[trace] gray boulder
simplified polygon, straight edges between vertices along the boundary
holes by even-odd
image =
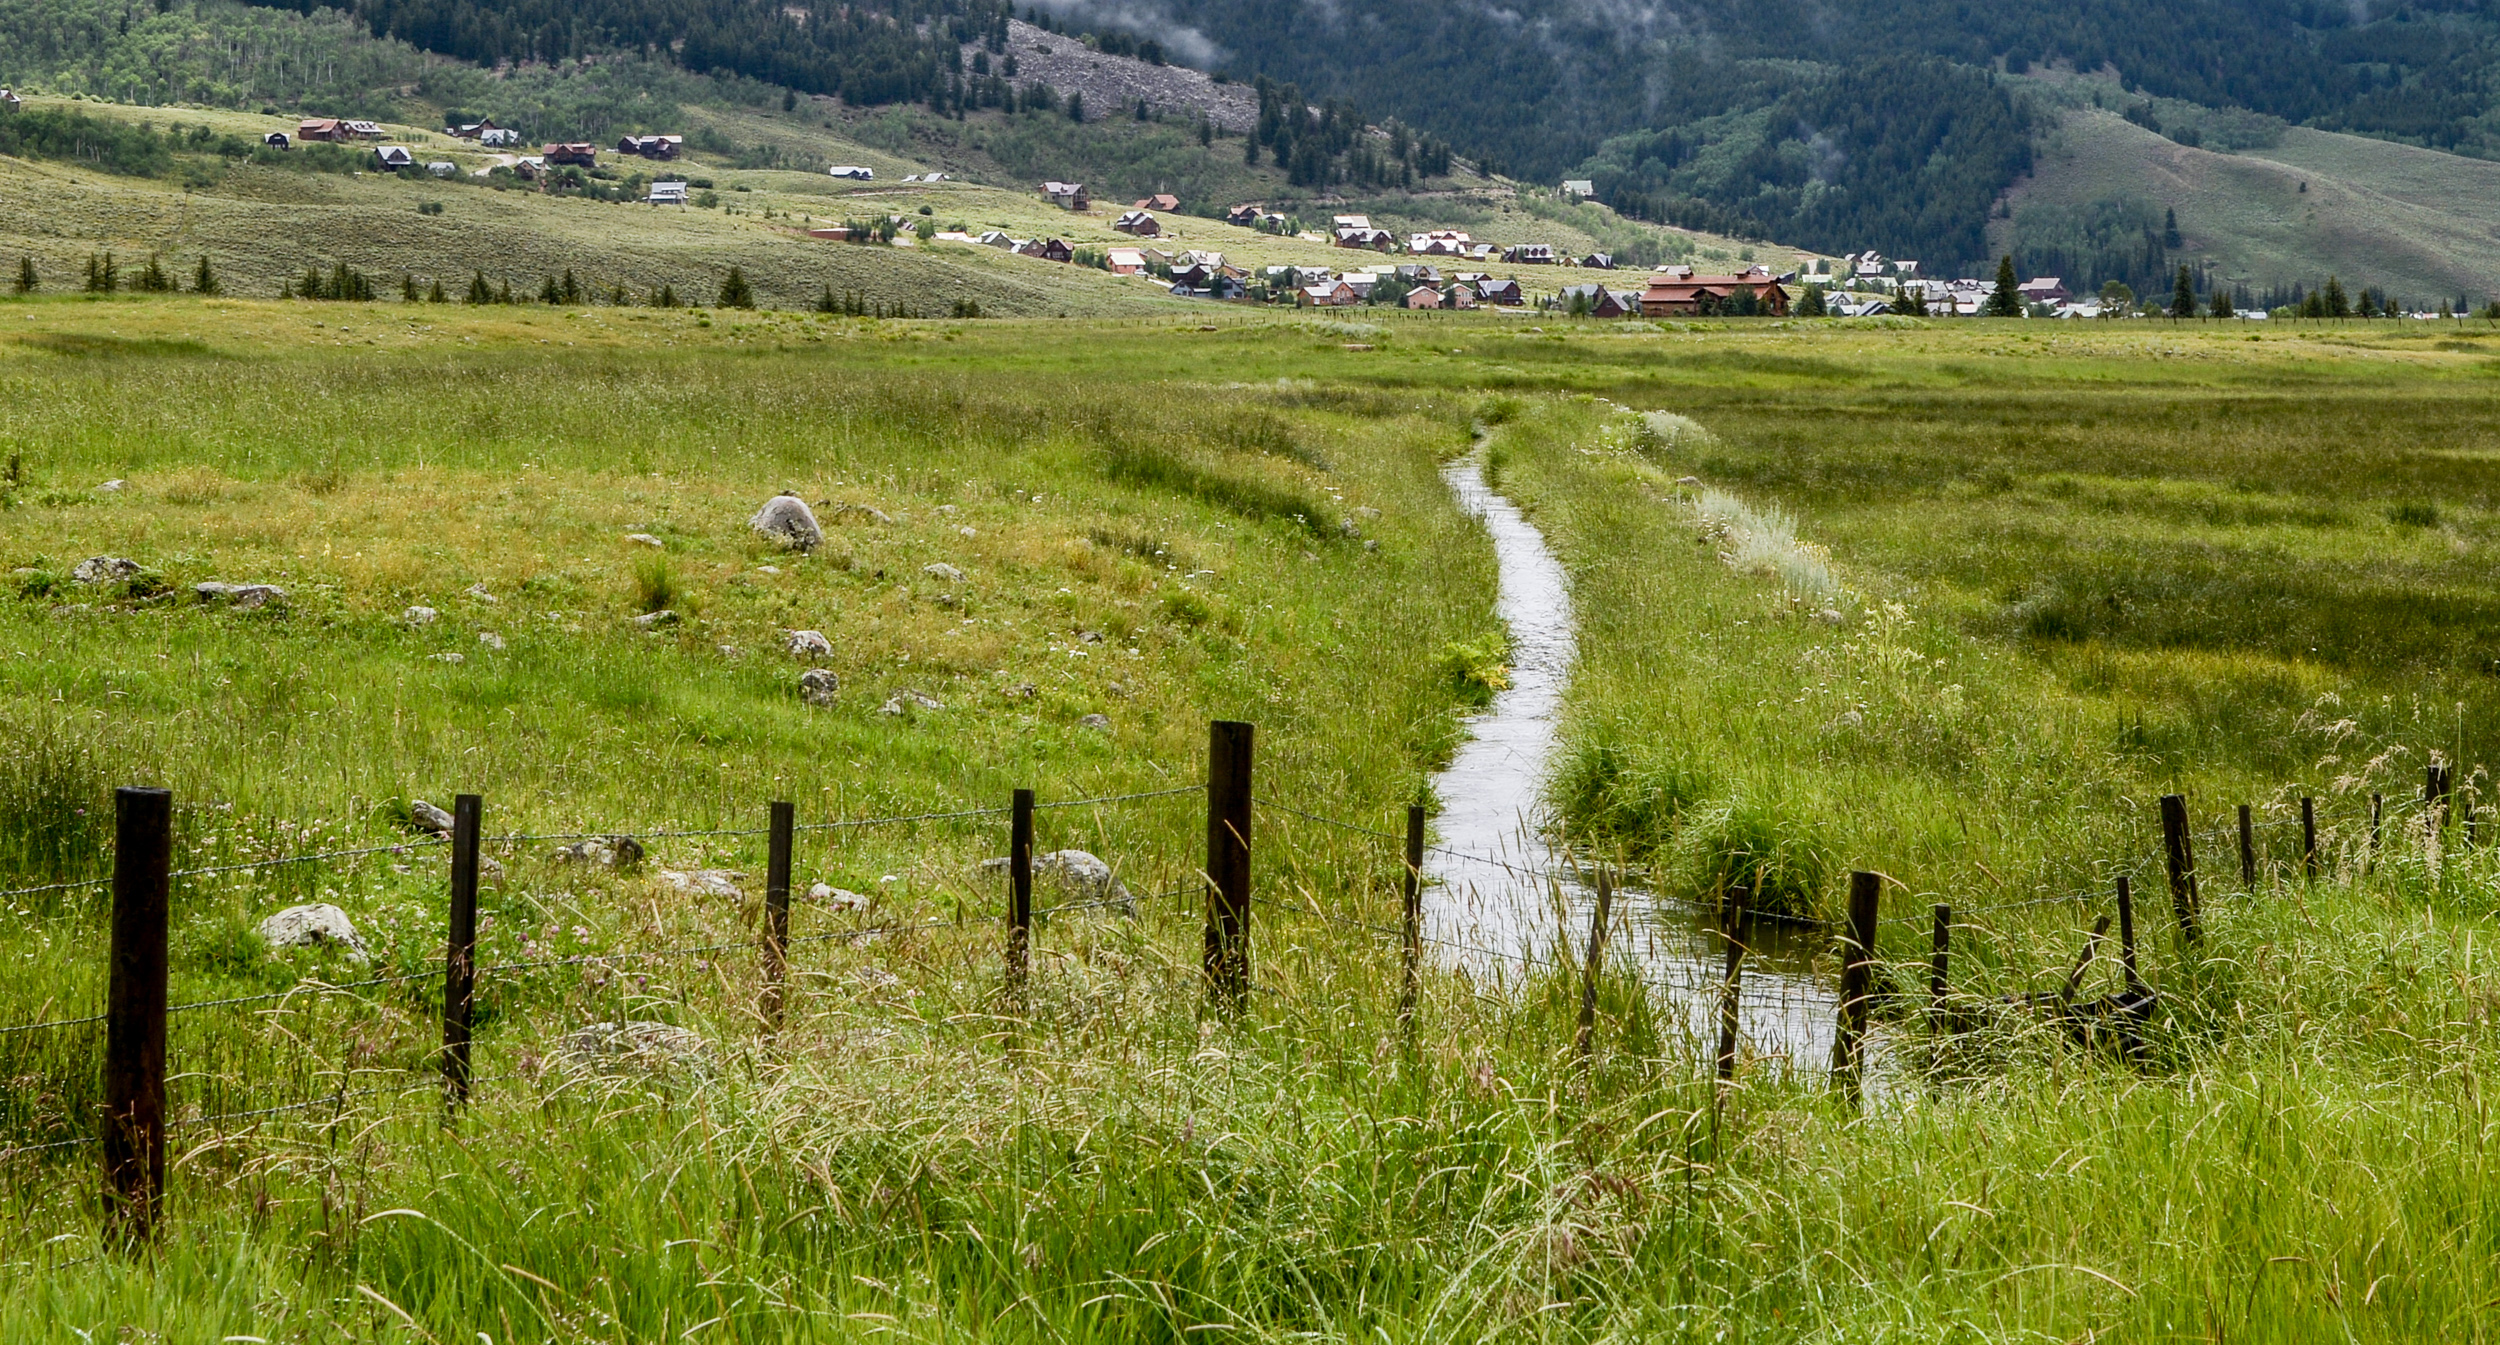
[[[1099,713],[1092,713],[1081,717],[1078,722],[1080,727],[1106,733],[1111,732],[1113,727],[1109,717]]]
[[[366,957],[365,945],[342,910],[331,904],[309,904],[287,908],[265,919],[257,928],[258,935],[272,949],[304,947],[341,947],[359,961]]]
[[[805,501],[797,496],[784,494],[768,500],[749,521],[751,528],[768,539],[795,550],[811,551],[823,543],[823,532],[816,518]]]
[[[803,702],[810,705],[829,706],[836,701],[840,687],[838,676],[828,669],[809,669],[802,674],[799,683],[800,694]]]
[[[432,624],[440,615],[437,609],[423,605],[412,605],[404,611],[401,619],[404,624],[411,627],[420,627]]]
[[[702,1075],[714,1064],[714,1053],[709,1043],[692,1031],[664,1023],[631,1020],[594,1023],[564,1036],[557,1055],[568,1067],[585,1074],[612,1077],[646,1076],[679,1073]]]
[[[211,581],[195,585],[195,593],[202,602],[222,602],[234,608],[246,610],[283,607],[286,600],[285,590],[273,585],[254,583],[239,584]]]
[[[894,693],[892,697],[880,707],[880,714],[895,716],[905,716],[916,710],[936,711],[945,709],[943,703],[915,689],[903,688]]]
[[[1036,883],[1050,891],[1055,899],[1044,904],[1053,905],[1076,903],[1093,904],[1119,909],[1124,915],[1135,915],[1135,900],[1106,861],[1086,851],[1072,849],[1046,853],[1035,857],[1032,867]],[[1003,857],[983,861],[982,870],[995,876],[1005,878],[1010,861]]]
[[[632,533],[627,535],[627,540],[632,543],[657,549],[665,549],[665,544],[661,538],[649,533]]]
[[[642,629],[648,630],[677,625],[680,621],[680,615],[672,609],[664,609],[640,615],[633,618],[633,624]]]
[[[836,887],[820,881],[811,886],[807,894],[809,900],[825,904],[829,909],[837,911],[860,911],[868,909],[872,902],[871,898],[863,894]]]
[[[552,857],[558,862],[595,864],[612,868],[630,868],[640,863],[645,857],[645,848],[632,836],[619,835],[587,838],[557,848]]]
[[[834,652],[829,640],[822,632],[814,630],[792,630],[787,633],[785,647],[788,653],[795,657],[831,657]]]
[[[684,871],[661,869],[659,876],[663,883],[677,891],[694,895],[738,899],[744,895],[740,885],[747,877],[745,872],[721,869],[707,869]]]
[[[456,823],[452,814],[420,798],[411,802],[409,809],[411,821],[418,827],[438,835],[450,835]]]
[[[75,583],[90,585],[118,582],[136,575],[143,569],[137,562],[122,557],[96,556],[81,562],[73,569],[71,577]]]
[[[966,578],[960,569],[948,563],[938,562],[923,567],[923,574],[946,583],[960,583]]]

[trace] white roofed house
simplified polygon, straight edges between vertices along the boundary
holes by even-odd
[[[687,205],[689,184],[683,180],[664,180],[651,183],[646,200],[653,205],[675,204],[681,206]]]
[[[1115,247],[1106,251],[1106,269],[1114,275],[1131,276],[1145,274],[1148,270],[1148,261],[1143,250],[1137,248]]]
[[[1084,212],[1090,210],[1090,197],[1085,184],[1055,181],[1042,182],[1039,190],[1042,197],[1055,205],[1071,211]]]
[[[376,147],[374,152],[378,166],[385,171],[395,171],[416,166],[416,161],[412,151],[402,146],[386,145]]]
[[[1593,181],[1585,179],[1568,179],[1561,182],[1561,194],[1567,198],[1586,199],[1593,198],[1595,194]]]

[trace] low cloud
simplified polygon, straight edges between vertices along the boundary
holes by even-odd
[[[1196,27],[1181,23],[1156,0],[1042,0],[1041,8],[1061,20],[1081,28],[1116,29],[1159,41],[1168,57],[1192,66],[1214,68],[1227,56],[1226,51]]]

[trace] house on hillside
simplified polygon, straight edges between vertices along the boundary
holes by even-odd
[[[1239,227],[1256,228],[1267,213],[1262,205],[1254,204],[1243,204],[1234,207],[1227,211],[1224,217],[1226,223]]]
[[[653,182],[645,199],[654,206],[672,204],[683,206],[688,204],[689,183],[681,179]]]
[[[1438,268],[1430,264],[1414,264],[1403,264],[1396,267],[1393,273],[1400,282],[1412,285],[1438,286],[1443,278]]]
[[[1112,275],[1131,276],[1145,274],[1148,270],[1148,261],[1143,249],[1114,247],[1105,253],[1105,267]]]
[[[343,121],[336,119],[312,118],[300,120],[295,139],[301,141],[342,143],[350,138]]]
[[[1756,266],[1741,274],[1712,276],[1693,274],[1690,267],[1675,267],[1652,277],[1637,303],[1643,316],[1655,317],[1708,315],[1729,312],[1737,294],[1750,291],[1758,313],[1785,317],[1791,300],[1785,288],[1762,267]]]
[[[1641,300],[1628,292],[1611,290],[1601,283],[1565,286],[1557,297],[1556,308],[1565,311],[1574,311],[1585,300],[1587,315],[1594,318],[1611,319],[1627,317],[1641,311]]]
[[[833,165],[828,168],[828,174],[835,179],[857,181],[873,181],[875,177],[873,169],[856,165]]]
[[[1195,285],[1177,280],[1172,285],[1169,292],[1176,297],[1237,301],[1247,298],[1247,287],[1241,279],[1230,275],[1218,274],[1208,278],[1203,285]]]
[[[1443,229],[1410,235],[1407,246],[1410,252],[1422,255],[1445,256],[1465,256],[1474,243],[1467,232]]]
[[[428,174],[436,178],[447,179],[456,175],[458,170],[456,163],[449,161],[429,161],[424,166]]]
[[[1367,215],[1357,214],[1340,214],[1332,217],[1331,224],[1332,229],[1341,230],[1350,228],[1368,230],[1373,227]]]
[[[1296,306],[1301,307],[1351,306],[1361,301],[1353,287],[1340,280],[1305,286],[1296,292]]]
[[[1182,207],[1177,196],[1166,193],[1159,193],[1139,200],[1134,203],[1134,208],[1141,211],[1161,211],[1167,213],[1178,213]]]
[[[491,119],[484,119],[478,122],[446,127],[446,133],[455,138],[474,140],[481,139],[485,132],[498,129]]]
[[[1582,268],[1603,269],[1615,269],[1615,262],[1611,254],[1603,252],[1593,252],[1577,260],[1576,265]]]
[[[1073,248],[1063,240],[1055,237],[1035,242],[1029,242],[1018,250],[1024,255],[1033,256],[1048,261],[1063,263],[1072,262]]]
[[[1400,301],[1402,307],[1410,310],[1439,309],[1444,306],[1443,296],[1437,291],[1428,286],[1417,285],[1407,291]]]
[[[1376,285],[1382,278],[1379,273],[1365,270],[1349,272],[1338,278],[1338,283],[1352,292],[1356,301],[1361,302],[1369,300]]]
[[[0,108],[9,111],[18,111],[22,106],[22,99],[10,89],[0,86]]]
[[[520,130],[509,128],[490,128],[481,132],[478,138],[481,145],[489,147],[507,147],[519,145],[523,141]]]
[[[2018,286],[2018,292],[2025,304],[2039,303],[2060,304],[2072,296],[2059,277],[2036,277]]]
[[[621,138],[617,145],[617,153],[637,156],[660,161],[675,160],[682,151],[684,137],[677,135],[629,135]]]
[[[348,120],[343,123],[343,127],[348,136],[359,139],[378,140],[384,137],[384,130],[376,123],[364,120]]]
[[[285,132],[271,132],[263,137],[262,143],[266,146],[280,150],[287,150],[291,148],[291,139]]]
[[[1123,212],[1110,226],[1116,231],[1138,237],[1158,237],[1161,233],[1159,222],[1153,214],[1145,210],[1140,209]]]
[[[1594,181],[1585,179],[1567,179],[1560,184],[1560,194],[1568,199],[1585,200],[1595,197]]]
[[[416,163],[412,151],[402,146],[386,145],[377,147],[373,150],[378,167],[384,171],[394,171],[415,167]]]
[[[1040,195],[1047,201],[1064,209],[1077,212],[1084,212],[1090,210],[1090,198],[1085,184],[1054,181],[1046,181],[1040,185]]]
[[[558,143],[543,146],[541,158],[549,165],[591,167],[596,167],[597,146],[583,142]]]
[[[1552,265],[1558,262],[1552,245],[1537,243],[1514,244],[1505,250],[1501,259],[1506,263],[1517,265]]]
[[[1344,226],[1336,229],[1333,241],[1334,246],[1388,252],[1395,248],[1395,236],[1385,229]]]
[[[1025,240],[1017,239],[1003,231],[994,229],[982,232],[975,240],[980,245],[1013,251],[1020,251]]]
[[[1497,279],[1488,277],[1472,284],[1479,299],[1484,303],[1508,307],[1524,306],[1524,292],[1517,279]]]

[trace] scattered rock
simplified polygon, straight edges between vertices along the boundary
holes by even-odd
[[[818,668],[803,672],[799,681],[799,690],[803,702],[810,705],[829,706],[836,701],[840,687],[839,678],[831,670]]]
[[[811,886],[807,894],[809,900],[824,903],[833,911],[862,911],[868,909],[872,903],[870,897],[822,882],[817,882]]]
[[[1037,686],[1029,682],[1014,684],[1004,689],[1003,694],[1010,698],[1027,699],[1035,697],[1038,693]]]
[[[1688,475],[1677,479],[1676,485],[1686,487],[1698,487],[1703,484],[1698,477]]]
[[[1379,549],[1379,542],[1375,539],[1364,539],[1364,550],[1368,553],[1376,553]]]
[[[1381,517],[1381,511],[1375,507],[1363,506],[1355,509],[1354,514],[1365,521],[1376,520]]]
[[[962,583],[965,577],[960,569],[948,563],[938,562],[923,567],[923,573],[946,583]]]
[[[834,652],[829,640],[821,631],[812,630],[792,630],[787,633],[785,644],[787,652],[795,657],[831,657]]]
[[[112,479],[99,484],[93,489],[99,493],[118,493],[126,489],[126,482],[121,479]]]
[[[497,604],[501,601],[487,589],[484,583],[480,581],[466,590],[466,595],[477,601],[491,605]]]
[[[662,869],[659,876],[664,883],[675,890],[691,894],[736,899],[744,897],[739,885],[747,876],[744,872],[720,869],[681,871]]]
[[[679,614],[672,609],[664,609],[637,616],[632,619],[636,626],[646,630],[677,625],[680,620]]]
[[[1835,608],[1826,608],[1816,613],[1815,619],[1828,625],[1839,625],[1844,623],[1846,618],[1842,612]]]
[[[236,609],[249,610],[284,607],[286,599],[285,589],[273,585],[253,583],[239,584],[210,581],[195,585],[195,593],[202,602],[223,602]]]
[[[796,496],[784,494],[768,500],[750,520],[750,527],[768,539],[795,550],[811,551],[823,543],[823,533],[814,515],[804,500]]]
[[[937,506],[936,511],[938,513],[951,516],[958,512],[958,507],[951,504]]]
[[[627,535],[626,540],[631,543],[658,549],[664,549],[665,543],[657,536],[647,533],[633,533]]]
[[[75,583],[90,585],[118,582],[136,576],[143,568],[136,562],[122,557],[98,556],[81,562],[73,569],[71,577]]]
[[[498,633],[487,631],[481,631],[478,635],[478,640],[481,645],[494,650],[501,650],[505,648],[505,641]]]
[[[782,573],[779,567],[771,565],[758,565],[757,572],[761,574],[777,576]]]
[[[858,515],[877,525],[887,525],[893,521],[887,514],[872,506],[853,503],[847,503],[834,508],[834,516],[839,517]]]
[[[741,651],[738,646],[727,644],[717,646],[719,654],[726,658],[736,658]]]
[[[456,665],[465,663],[465,656],[457,652],[450,652],[446,653],[438,653],[430,656],[431,660]]]
[[[451,813],[422,799],[411,801],[409,808],[410,818],[413,824],[422,829],[438,835],[450,835],[456,822]]]
[[[645,850],[639,841],[628,835],[586,838],[557,848],[552,857],[559,862],[578,863],[592,863],[611,868],[632,868],[645,858]]]
[[[1037,855],[1032,863],[1035,880],[1055,890],[1061,903],[1099,903],[1120,908],[1125,915],[1135,915],[1135,900],[1105,861],[1087,851],[1071,849]],[[981,867],[987,873],[1004,877],[1010,861],[1002,857],[984,861]]]
[[[714,1054],[709,1044],[694,1032],[668,1024],[631,1020],[594,1023],[564,1036],[559,1057],[571,1068],[591,1074],[607,1076],[648,1075],[682,1072],[701,1075],[711,1067]]]
[[[968,538],[974,538],[978,535],[975,529],[968,525],[957,528],[959,535]]]
[[[331,904],[309,904],[287,908],[262,921],[256,931],[271,949],[302,947],[342,947],[360,961],[367,955],[365,945],[342,910]]]
[[[899,716],[905,715],[916,709],[935,711],[945,709],[943,703],[915,689],[904,688],[896,691],[892,697],[880,707],[880,714]]]
[[[506,877],[506,869],[501,862],[490,856],[481,855],[478,860],[479,871],[478,875],[481,885],[501,887]]]
[[[1863,727],[1865,718],[1862,712],[1852,709],[1837,716],[1826,725],[1827,730],[1857,729]]]
[[[1339,530],[1341,536],[1351,539],[1360,539],[1362,530],[1351,516],[1341,520]]]
[[[1087,630],[1080,633],[1079,638],[1083,643],[1096,644],[1104,642],[1105,638],[1100,631]]]
[[[1078,722],[1079,727],[1107,733],[1111,732],[1113,727],[1109,717],[1099,713],[1092,713],[1081,717]]]
[[[401,619],[404,624],[414,628],[429,625],[439,618],[439,612],[432,607],[421,605],[413,605],[404,611]]]

